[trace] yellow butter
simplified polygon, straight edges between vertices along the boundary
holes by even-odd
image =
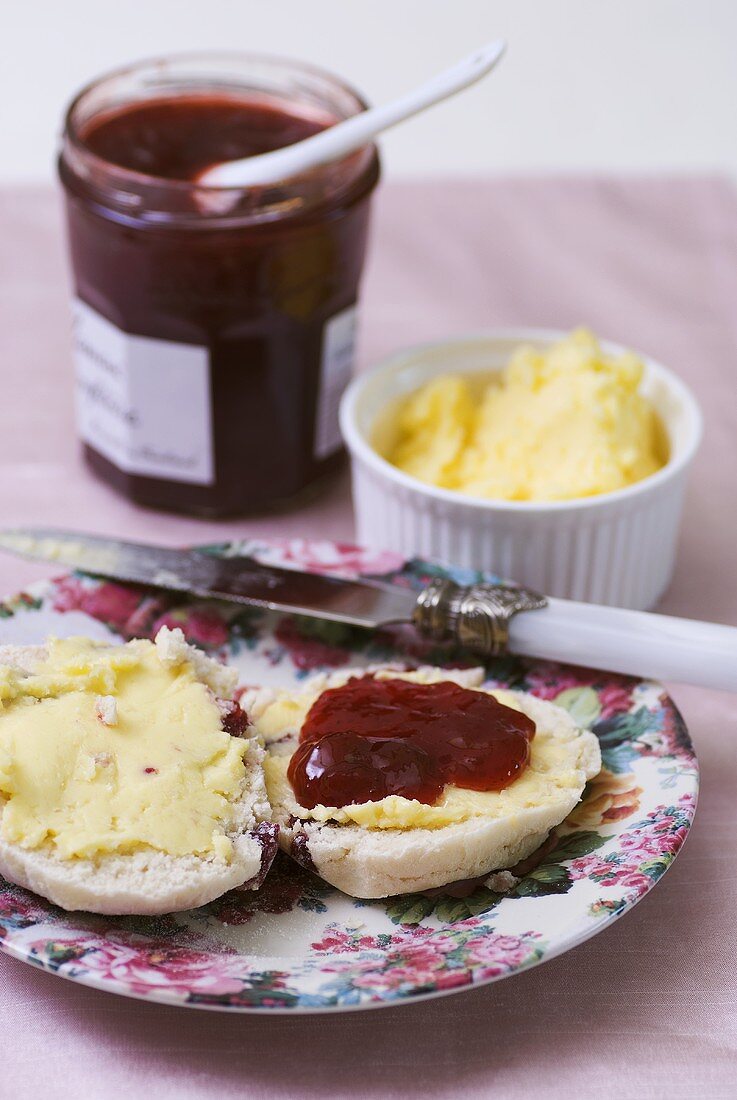
[[[398,412],[393,443],[384,456],[402,470],[424,482],[477,497],[515,501],[550,501],[580,498],[621,489],[657,471],[667,459],[663,433],[653,408],[640,392],[644,365],[634,354],[606,355],[591,332],[581,329],[544,351],[520,346],[501,375],[483,380],[450,375],[438,377],[410,396]]]
[[[193,855],[229,858],[232,846],[226,832],[245,774],[247,742],[224,733],[218,704],[189,661],[163,661],[154,643],[142,640],[111,648],[81,637],[49,642],[46,660],[28,677],[6,666],[0,667],[0,799],[4,799],[0,829],[3,839],[29,849],[47,848],[63,859],[88,858],[152,849],[176,856]],[[114,715],[114,724],[106,725],[99,714]]]

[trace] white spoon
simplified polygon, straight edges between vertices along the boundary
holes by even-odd
[[[492,69],[503,54],[506,43],[497,39],[407,94],[388,104],[365,111],[297,143],[268,153],[215,165],[202,171],[195,181],[198,186],[218,188],[243,188],[275,184],[341,158],[365,145],[380,132],[473,84]]]

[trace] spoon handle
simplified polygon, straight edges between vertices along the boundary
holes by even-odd
[[[412,91],[388,104],[367,110],[293,145],[268,153],[217,165],[207,169],[198,177],[198,183],[205,186],[238,188],[273,184],[341,158],[366,144],[380,132],[473,84],[493,68],[504,52],[505,44],[502,40],[495,40]]]

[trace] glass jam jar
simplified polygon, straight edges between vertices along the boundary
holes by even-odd
[[[357,298],[367,239],[370,199],[380,173],[374,145],[325,167],[276,185],[238,190],[199,186],[197,175],[210,165],[290,144],[366,108],[360,96],[333,76],[305,65],[256,55],[195,53],[143,63],[104,76],[78,94],[67,114],[58,168],[65,195],[74,290],[74,332],[79,429],[87,461],[97,473],[127,497],[143,505],[209,516],[254,512],[282,504],[339,464],[342,451],[336,407],[352,370]]]

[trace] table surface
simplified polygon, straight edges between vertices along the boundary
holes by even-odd
[[[737,1061],[737,814],[737,730],[733,697],[680,686],[672,690],[694,736],[703,772],[697,821],[684,851],[658,888],[619,923],[569,954],[507,982],[419,1005],[325,1018],[233,1017],[133,1002],[69,984],[4,956],[0,958],[0,1019],[3,1095],[110,1098],[152,1090],[159,1097],[381,1096],[552,1097],[614,1089],[620,1098],[735,1097]],[[363,366],[402,346],[503,324],[566,328],[584,322],[605,337],[640,348],[681,372],[703,405],[707,433],[691,479],[676,573],[661,610],[737,624],[737,509],[737,194],[720,178],[599,178],[407,183],[387,186],[380,192],[363,298],[360,359]],[[57,525],[177,544],[255,533],[350,538],[353,530],[346,475],[322,498],[290,514],[223,523],[203,522],[140,510],[116,497],[82,467],[74,437],[66,276],[58,202],[48,191],[0,191],[0,314],[3,430],[0,439],[2,525]],[[49,570],[5,557],[0,562],[0,591],[10,594]]]

